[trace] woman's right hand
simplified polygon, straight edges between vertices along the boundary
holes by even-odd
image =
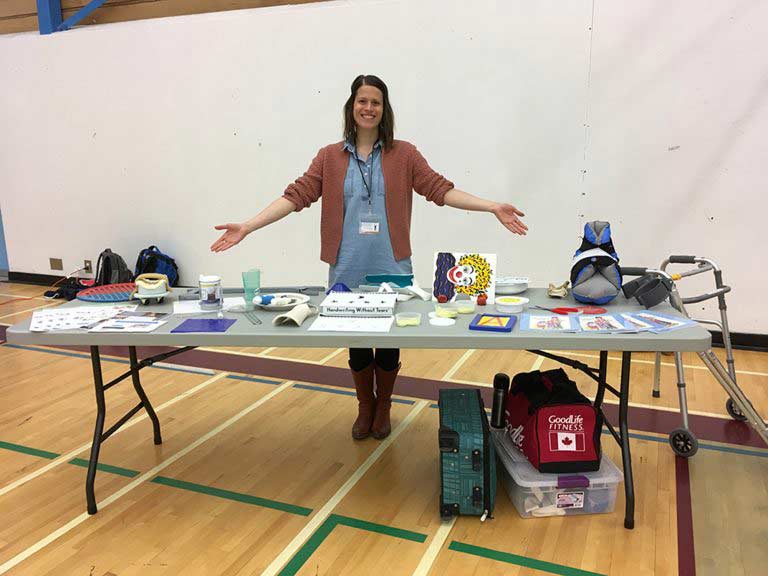
[[[229,223],[215,226],[215,230],[225,230],[221,237],[214,242],[211,246],[211,251],[216,252],[222,252],[232,247],[240,242],[248,233],[244,225],[239,223]]]

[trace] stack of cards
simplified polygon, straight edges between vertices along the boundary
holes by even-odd
[[[580,315],[540,315],[522,314],[521,319],[521,331],[552,332],[623,333],[650,332],[659,333],[682,328],[696,324],[692,320],[680,317],[674,317],[659,313],[645,310],[639,312],[614,314]]]

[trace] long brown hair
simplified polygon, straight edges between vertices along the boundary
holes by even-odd
[[[391,149],[394,141],[394,114],[389,99],[387,86],[381,79],[373,75],[359,75],[354,80],[351,86],[351,93],[344,106],[344,139],[354,144],[356,140],[356,126],[353,115],[354,103],[357,91],[362,85],[369,85],[377,88],[382,92],[383,98],[383,108],[382,117],[379,127],[379,135],[384,149]]]

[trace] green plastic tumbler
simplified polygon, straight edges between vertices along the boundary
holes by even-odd
[[[246,271],[242,272],[242,276],[246,309],[253,309],[253,298],[260,293],[260,269],[256,268],[253,268]]]

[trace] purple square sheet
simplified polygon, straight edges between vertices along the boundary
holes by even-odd
[[[224,332],[237,321],[233,319],[187,319],[182,324],[171,330],[171,333],[186,333],[217,332]]]

